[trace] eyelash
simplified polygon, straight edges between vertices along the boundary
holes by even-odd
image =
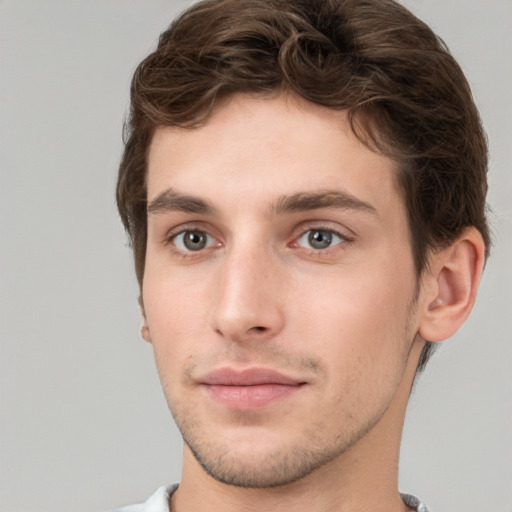
[[[326,254],[340,245],[352,241],[347,236],[333,229],[320,227],[311,227],[302,232],[302,234],[292,243],[292,247],[300,247],[314,254]],[[311,236],[315,233],[320,233],[328,236],[329,240],[328,239],[329,246],[324,248],[318,247],[304,247],[300,245],[300,241],[306,238],[309,244],[312,244]],[[338,241],[332,240],[337,237]]]
[[[207,232],[209,231],[200,226],[195,225],[187,226],[182,225],[177,228],[170,231],[166,236],[164,243],[171,251],[174,255],[184,259],[192,259],[201,257],[208,251],[220,246],[221,242],[216,242],[216,238]],[[195,251],[183,247],[184,243],[182,240],[178,246],[177,243],[178,238],[184,236],[188,233],[192,234],[194,233],[203,235],[207,237],[207,246]]]

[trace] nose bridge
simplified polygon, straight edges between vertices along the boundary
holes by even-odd
[[[255,337],[260,339],[270,337],[281,330],[283,323],[282,299],[279,283],[280,264],[266,243],[261,241],[257,243],[253,240],[242,240],[228,248],[223,259],[218,281],[216,302],[213,313],[212,326],[216,332],[229,339],[239,341]]]

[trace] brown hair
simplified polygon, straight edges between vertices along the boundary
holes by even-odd
[[[418,276],[425,267],[429,251],[450,244],[466,226],[474,226],[480,231],[488,249],[490,240],[485,214],[487,155],[486,140],[469,86],[460,68],[444,44],[429,27],[394,0],[206,0],[195,4],[176,19],[160,37],[157,49],[138,66],[131,85],[131,110],[125,133],[125,150],[121,161],[117,189],[117,205],[133,247],[138,283],[142,286],[147,234],[146,190],[145,182],[147,153],[155,128],[162,125],[192,128],[206,122],[213,109],[225,98],[236,93],[268,94],[279,89],[288,89],[312,102],[335,109],[347,110],[354,132],[369,147],[396,160],[401,168],[397,178],[408,211],[412,251]],[[427,342],[420,363],[422,368],[434,346]]]

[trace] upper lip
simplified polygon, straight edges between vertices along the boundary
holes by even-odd
[[[251,386],[269,384],[294,385],[299,385],[304,383],[304,381],[283,374],[276,370],[267,368],[256,368],[236,369],[227,367],[223,367],[210,372],[198,380],[200,384],[211,385],[240,386]]]

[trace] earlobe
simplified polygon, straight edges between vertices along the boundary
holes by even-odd
[[[141,336],[143,340],[149,343],[151,343],[151,337],[149,328],[142,299],[142,296],[139,296],[138,301],[141,317]]]
[[[425,277],[429,284],[426,289],[430,290],[430,296],[425,297],[425,306],[420,325],[419,334],[423,339],[431,341],[442,341],[452,336],[461,327],[473,308],[485,260],[485,245],[481,235],[476,228],[471,227],[464,230],[460,236],[448,247],[434,254],[431,259],[431,264]]]

